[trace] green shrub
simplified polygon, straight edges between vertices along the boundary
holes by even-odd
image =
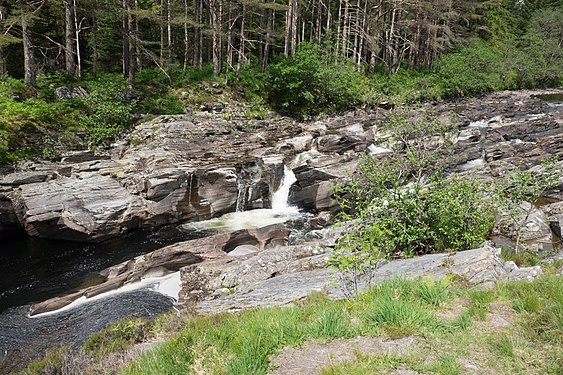
[[[27,89],[25,83],[21,80],[16,79],[11,77],[7,75],[0,75],[0,97],[7,96],[14,94],[21,94],[26,93]]]
[[[379,175],[379,181],[375,181],[375,189],[378,193],[370,197],[369,201],[360,203],[356,214],[359,219],[354,228],[339,241],[337,254],[353,254],[351,261],[362,261],[364,254],[386,254],[412,256],[418,254],[442,251],[457,251],[466,250],[479,245],[490,231],[494,223],[494,205],[486,196],[487,192],[482,184],[474,180],[466,180],[456,177],[447,178],[435,177],[433,182],[425,187],[417,183],[407,186],[395,186],[391,189],[380,188],[388,185],[388,178],[399,171],[384,169]],[[333,265],[347,267],[341,259],[333,257]],[[378,171],[371,171],[370,177],[372,182],[378,177]],[[364,192],[356,190],[356,195]],[[356,184],[353,189],[360,189]],[[374,168],[387,168],[380,166]]]
[[[344,285],[353,292],[357,290],[359,279],[370,280],[372,272],[379,260],[385,256],[404,257],[443,251],[461,251],[476,247],[483,242],[493,226],[495,206],[485,186],[480,181],[456,177],[444,178],[442,171],[450,154],[446,135],[456,127],[452,124],[439,122],[432,115],[422,115],[413,120],[406,118],[404,114],[390,115],[390,122],[383,127],[394,134],[388,146],[396,150],[394,156],[379,160],[366,155],[360,162],[357,173],[346,182],[335,188],[335,196],[342,210],[340,217],[345,224],[351,227],[339,241],[329,263],[339,271]]]
[[[356,67],[349,64],[334,64],[326,53],[323,53],[319,46],[303,42],[295,55],[281,59],[270,66],[267,88],[268,92],[268,99],[272,106],[278,110],[303,116],[314,115],[324,112],[329,113],[349,109],[361,104],[367,81],[364,75],[356,71]]]
[[[11,98],[0,96],[0,164],[42,154],[48,140],[57,140],[61,138],[68,138],[64,148],[70,148],[81,142],[72,137],[66,137],[71,133],[79,131],[80,127],[79,121],[80,113],[75,103],[63,102],[47,102],[41,99],[29,99],[19,102]]]
[[[88,132],[87,137],[93,146],[107,146],[121,134],[128,126],[131,122],[131,114],[135,105],[135,100],[126,100],[122,98],[125,82],[122,77],[115,75],[108,75],[100,77],[97,81],[91,83],[91,93],[84,101],[88,109],[86,114],[82,118],[82,122],[86,127]]]
[[[150,331],[151,323],[144,319],[134,318],[130,318],[119,322],[103,330],[92,335],[85,343],[83,347],[87,352],[91,352],[99,356],[109,353],[119,351],[145,339]]]
[[[520,49],[522,52],[519,59],[515,62],[518,66],[519,78],[521,87],[557,87],[563,85],[563,53],[561,50],[561,40],[563,40],[563,9],[560,7],[556,8],[545,9],[537,12],[531,18],[527,32],[522,39]]]

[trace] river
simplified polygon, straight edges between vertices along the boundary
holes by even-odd
[[[15,352],[19,361],[26,362],[53,346],[53,341],[78,348],[92,334],[121,319],[131,316],[152,317],[170,309],[176,301],[170,295],[158,292],[150,285],[131,290],[121,291],[81,304],[77,307],[34,317],[29,317],[30,304],[74,291],[105,281],[98,272],[107,267],[171,244],[220,232],[249,228],[284,222],[293,232],[291,240],[295,241],[306,228],[307,214],[287,205],[290,187],[295,181],[295,174],[286,166],[282,185],[272,196],[273,208],[225,214],[221,217],[201,222],[168,226],[151,230],[137,231],[97,244],[59,241],[27,237],[4,240],[0,263],[0,373],[3,367],[1,361],[13,363]]]

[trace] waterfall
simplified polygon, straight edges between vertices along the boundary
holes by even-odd
[[[281,185],[277,191],[272,194],[272,208],[274,211],[278,211],[282,212],[287,210],[289,208],[288,204],[288,200],[291,186],[298,180],[290,167],[284,165],[284,174]]]
[[[238,191],[236,205],[236,212],[241,212],[245,210],[246,204],[246,186],[242,178],[239,177],[237,180],[237,189]]]

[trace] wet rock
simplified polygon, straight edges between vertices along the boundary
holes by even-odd
[[[95,151],[91,150],[83,150],[81,151],[74,151],[67,153],[62,157],[61,162],[64,163],[80,163],[93,161],[103,159],[108,159],[111,157],[108,155],[98,155]]]
[[[15,235],[23,233],[23,228],[20,223],[13,207],[11,198],[5,195],[0,193],[0,239],[5,238],[11,237]]]
[[[314,217],[309,220],[309,223],[313,229],[320,229],[328,226],[333,224],[334,222],[334,214],[331,212],[327,211],[323,211],[318,214]]]
[[[296,168],[294,172],[298,181],[291,188],[289,199],[290,204],[312,210],[321,211],[330,211],[336,209],[337,205],[333,196],[333,190],[335,185],[339,179],[349,176],[356,169],[358,161],[355,155],[331,156],[321,155],[308,161],[306,165]]]
[[[319,137],[317,143],[317,148],[320,152],[331,153],[342,153],[346,151],[351,150],[360,151],[365,150],[367,144],[365,136],[358,134],[345,134],[341,135],[332,134]]]
[[[38,183],[22,185],[15,193],[16,213],[26,232],[33,236],[81,241],[90,240],[102,240],[119,234],[127,230],[139,227],[141,220],[147,216],[148,208],[139,197],[128,194],[118,181],[106,176],[90,173],[79,178],[75,177],[63,177],[43,183]]]
[[[24,172],[19,172],[11,173],[0,178],[0,186],[16,186],[35,183],[47,181],[46,180],[50,177],[51,173],[43,171],[28,171]]]
[[[256,251],[260,251],[286,245],[289,232],[282,224],[275,224],[261,228],[243,230],[177,243],[107,268],[99,273],[107,280],[99,284],[61,297],[57,297],[35,304],[31,308],[31,315],[57,310],[71,303],[81,297],[91,298],[95,296],[115,290],[123,286],[135,283],[150,277],[161,277],[177,271],[187,266],[199,263],[204,260],[211,264],[217,259],[224,261],[229,258],[227,253],[238,248],[238,256],[243,256],[251,253],[241,254],[244,248],[251,248]],[[203,288],[201,281],[206,279],[202,278],[198,282],[198,288]],[[194,292],[193,288],[188,292]]]
[[[201,108],[202,111],[213,112],[218,112],[216,113],[223,111],[224,108],[225,110],[225,105],[222,103],[205,103]]]

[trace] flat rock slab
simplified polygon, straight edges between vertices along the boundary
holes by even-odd
[[[265,280],[258,282],[244,292],[240,293],[238,292],[212,300],[205,300],[197,304],[196,309],[202,313],[216,313],[222,311],[235,311],[252,308],[274,306],[280,306],[304,299],[311,293],[315,291],[327,293],[336,298],[343,298],[344,294],[337,288],[331,286],[331,270],[327,269],[319,269],[315,270],[284,274]]]
[[[260,280],[253,277],[237,279],[239,283],[233,293],[213,299],[204,300],[197,303],[196,308],[200,313],[216,313],[224,311],[236,311],[250,308],[287,305],[305,298],[312,292],[323,292],[331,298],[342,298],[355,292],[339,281],[343,278],[331,268],[318,268],[310,270],[295,271],[299,268],[286,268],[285,272],[279,266],[274,274],[270,273],[270,278]],[[392,260],[375,270],[371,280],[375,283],[398,277],[413,279],[429,276],[440,279],[450,274],[459,275],[471,284],[489,287],[500,280],[531,280],[542,274],[541,267],[518,268],[513,262],[506,262],[500,258],[500,251],[487,242],[480,248],[449,254],[431,254],[409,259]],[[364,280],[360,280],[360,290],[370,285]],[[244,262],[251,262],[252,257]],[[218,279],[225,279],[218,275]]]
[[[366,355],[388,354],[389,355],[401,355],[408,351],[412,350],[417,341],[412,337],[408,337],[395,340],[386,340],[380,337],[357,337],[350,339],[338,339],[327,343],[311,342],[307,343],[301,348],[296,348],[290,347],[283,349],[279,356],[273,359],[271,363],[275,368],[269,375],[284,375],[291,374],[310,375],[319,374],[322,369],[328,366],[337,364],[355,359],[357,354]]]

